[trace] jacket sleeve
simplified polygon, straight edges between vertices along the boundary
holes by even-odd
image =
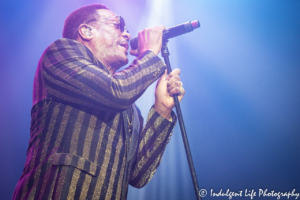
[[[141,55],[127,68],[119,72],[112,74],[95,58],[89,49],[82,44],[72,40],[66,39],[59,39],[47,48],[40,62],[42,78],[46,86],[47,92],[47,97],[56,100],[103,110],[117,112],[125,110],[140,97],[147,88],[150,85],[161,76],[166,68],[165,64],[153,52],[148,51]]]
[[[171,114],[173,120],[169,121],[156,112],[154,108],[152,107],[148,115],[147,121],[144,127],[140,136],[137,155],[134,166],[131,178],[130,183],[133,187],[140,188],[146,185],[150,181],[157,169],[161,161],[164,151],[169,140],[170,135],[176,123],[177,118],[173,110]]]

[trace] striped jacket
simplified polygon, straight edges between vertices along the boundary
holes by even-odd
[[[49,46],[43,54],[39,62],[34,81],[33,102],[31,117],[30,140],[24,170],[14,192],[13,199],[127,199],[128,184],[138,188],[143,187],[153,176],[160,162],[169,137],[176,121],[176,115],[172,113],[172,122],[162,117],[151,107],[146,123],[143,128],[143,119],[134,103],[143,93],[147,87],[160,77],[164,73],[166,66],[153,52],[148,51],[139,57],[127,68],[112,75],[94,56],[91,51],[82,44],[70,39],[59,39]],[[133,124],[133,132],[129,131],[128,124]]]

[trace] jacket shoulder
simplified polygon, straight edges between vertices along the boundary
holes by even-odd
[[[101,65],[100,62],[86,46],[81,43],[74,40],[65,38],[62,38],[57,40],[48,46],[44,52],[42,56],[42,59],[46,58],[52,65],[56,63],[60,63],[61,61],[65,61],[69,60],[69,61],[81,59],[91,62],[93,64],[97,65]]]

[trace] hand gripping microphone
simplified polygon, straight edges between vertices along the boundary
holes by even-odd
[[[200,22],[197,20],[196,20],[191,22],[191,21],[175,26],[164,30],[163,33],[163,39],[168,39],[179,36],[180,35],[193,31],[195,28],[199,28],[200,26]],[[131,39],[130,42],[131,49],[137,49],[138,47],[138,37],[134,37],[136,38]]]

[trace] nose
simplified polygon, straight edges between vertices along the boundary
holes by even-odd
[[[122,36],[128,40],[126,41],[129,41],[131,37],[131,36],[127,30],[125,30],[124,32],[123,30]]]

